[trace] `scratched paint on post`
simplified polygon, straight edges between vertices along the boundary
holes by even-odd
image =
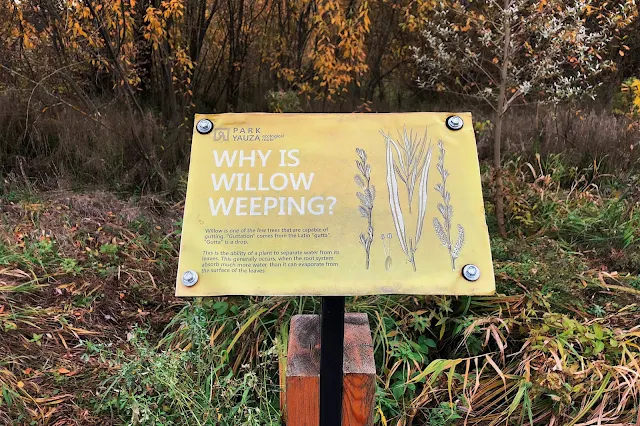
[[[494,293],[495,286],[471,114],[463,113],[337,114],[249,114],[196,115],[195,120],[176,289],[177,296],[238,295],[352,295],[375,294],[435,294],[466,295]],[[460,116],[465,125],[459,130],[450,130],[445,123],[450,115]],[[464,267],[473,264],[480,276],[473,282],[463,276]],[[207,134],[198,133],[195,124],[207,118],[214,126]],[[192,270],[191,279],[190,286],[185,285],[184,274]]]

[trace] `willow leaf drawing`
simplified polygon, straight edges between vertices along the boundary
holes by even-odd
[[[420,167],[424,164],[424,160],[427,137],[427,128],[421,138],[418,133],[414,133],[413,130],[408,131],[405,125],[401,134],[398,130],[398,140],[401,142],[396,142],[390,135],[386,135],[381,131],[387,142],[393,146],[396,155],[397,161],[394,165],[394,169],[398,177],[404,184],[407,193],[409,214],[412,212],[412,206]]]
[[[385,140],[386,150],[387,185],[389,194],[389,203],[396,232],[402,249],[408,261],[416,272],[415,254],[422,232],[426,211],[428,195],[428,176],[430,168],[432,152],[431,143],[425,148],[427,137],[426,129],[422,139],[412,131],[407,132],[406,126],[399,136],[402,140],[401,144],[396,143],[390,135],[380,131]],[[415,237],[408,237],[399,194],[398,179],[403,182],[407,192],[407,204],[408,214],[412,215],[412,205],[417,184],[418,194],[417,198],[418,208],[418,214],[416,218]]]
[[[397,178],[395,173],[393,155],[389,140],[387,140],[386,149],[387,179],[387,183],[389,194],[389,202],[396,232],[400,240],[400,243],[403,251],[408,255],[405,234],[404,221],[399,199]]]
[[[426,212],[428,193],[428,174],[430,167],[432,150],[430,146],[427,152],[426,158],[424,163],[419,185],[418,198],[418,222],[416,232],[416,247],[421,237]]]
[[[354,176],[354,181],[361,190],[355,193],[360,202],[360,206],[358,208],[360,215],[368,221],[368,227],[366,233],[360,233],[359,240],[365,251],[365,263],[366,269],[369,269],[370,263],[370,250],[373,239],[373,235],[374,231],[372,221],[372,214],[375,196],[375,186],[371,184],[371,168],[367,161],[367,154],[362,148],[356,148],[356,153],[359,157],[356,161],[356,165],[359,173]]]
[[[435,189],[442,197],[443,202],[438,204],[437,208],[442,217],[442,222],[436,217],[433,218],[433,224],[435,232],[443,247],[448,250],[450,258],[452,270],[455,270],[455,263],[464,245],[465,239],[465,235],[464,228],[459,224],[456,225],[458,235],[454,245],[452,238],[452,230],[453,206],[450,204],[451,200],[451,195],[446,186],[449,175],[448,170],[444,168],[445,150],[442,141],[438,141],[439,155],[438,162],[436,167],[441,177],[441,182],[436,184]]]

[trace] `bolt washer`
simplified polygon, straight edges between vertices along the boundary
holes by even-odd
[[[480,271],[479,269],[476,265],[470,264],[464,266],[462,270],[462,274],[465,279],[469,281],[477,281],[480,277]]]
[[[460,116],[454,115],[453,116],[449,116],[446,120],[446,125],[450,130],[454,130],[455,131],[460,130],[464,126],[464,122],[462,118]]]
[[[201,134],[206,134],[210,133],[213,129],[214,126],[212,122],[208,119],[202,119],[197,122],[196,126],[196,130]]]
[[[182,277],[182,282],[184,286],[190,287],[194,286],[198,281],[198,273],[192,270],[189,270],[184,273]]]

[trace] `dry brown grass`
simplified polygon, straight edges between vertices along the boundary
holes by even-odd
[[[277,383],[277,368],[285,365],[287,321],[291,314],[318,308],[314,299],[282,298],[223,298],[186,303],[173,297],[174,278],[181,207],[146,198],[133,203],[103,192],[80,194],[57,192],[40,199],[32,196],[13,201],[3,197],[0,233],[0,338],[0,384],[15,402],[14,406],[0,405],[0,422],[70,425],[124,424],[138,408],[163,416],[156,403],[161,400],[152,382],[153,364],[148,368],[147,387],[126,386],[126,363],[145,365],[129,339],[136,327],[150,330],[144,360],[181,356],[210,357],[223,369],[212,377],[243,374],[246,365],[258,372],[259,383]],[[604,273],[596,267],[601,259],[586,251],[574,264],[558,243],[551,245],[547,239],[513,238],[513,250],[505,252],[503,240],[494,240],[495,264],[500,293],[496,296],[467,298],[400,296],[360,297],[349,301],[350,310],[368,313],[372,325],[379,374],[378,425],[497,425],[576,426],[632,424],[638,419],[640,337],[635,280],[624,273]],[[188,362],[174,365],[195,386],[205,387],[211,378]],[[185,425],[191,409],[187,404],[166,410]],[[567,290],[568,297],[543,290],[552,279]],[[220,316],[218,302],[241,309],[237,316]],[[261,395],[277,400],[277,389],[269,385]],[[594,315],[589,306],[601,304],[601,315]],[[452,411],[460,418],[438,423]],[[264,400],[252,400],[245,404],[261,408]],[[105,394],[104,380],[116,387]],[[426,350],[420,338],[432,339]],[[264,357],[271,346],[277,349],[272,356]],[[116,398],[124,406],[106,405]],[[393,393],[400,387],[405,392],[400,398]],[[131,406],[133,398],[144,407]]]
[[[161,126],[159,118],[149,111],[145,117],[133,116],[117,99],[100,105],[100,115],[88,115],[63,104],[46,105],[40,102],[27,103],[20,93],[0,95],[0,172],[23,185],[35,183],[38,187],[53,188],[68,188],[74,186],[100,185],[128,189],[144,187],[148,189],[167,189],[166,176],[179,176],[182,167],[186,162],[185,144],[187,131],[184,126],[168,129]]]
[[[626,117],[613,114],[605,109],[581,109],[564,105],[554,107],[525,107],[513,110],[505,121],[504,129],[505,141],[507,155],[516,156],[520,153],[525,153],[530,159],[535,152],[540,154],[543,158],[553,154],[562,154],[566,166],[588,167],[595,161],[599,163],[603,172],[614,173],[623,170],[629,171],[638,167],[640,158],[640,127]],[[482,136],[483,140],[491,136],[487,134]]]
[[[134,325],[151,324],[157,332],[171,319],[182,303],[173,299],[171,278],[175,272],[175,226],[180,208],[153,201],[147,204],[123,201],[108,193],[97,192],[80,195],[68,192],[53,192],[43,198],[13,203],[3,198],[0,206],[3,222],[0,231],[0,352],[0,386],[13,401],[13,405],[0,404],[0,424],[28,424],[30,417],[38,424],[84,425],[112,423],[106,418],[98,418],[82,406],[95,395],[97,385],[104,376],[116,372],[118,367],[96,357],[87,359],[89,345],[107,344],[114,350],[126,342],[128,333]]]

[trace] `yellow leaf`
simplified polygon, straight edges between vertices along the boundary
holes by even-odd
[[[20,381],[17,382],[17,387],[21,389],[24,387],[24,382]]]
[[[377,409],[380,415],[380,419],[382,423],[383,426],[387,426],[388,424],[386,418],[383,413],[380,406],[378,406]]]

